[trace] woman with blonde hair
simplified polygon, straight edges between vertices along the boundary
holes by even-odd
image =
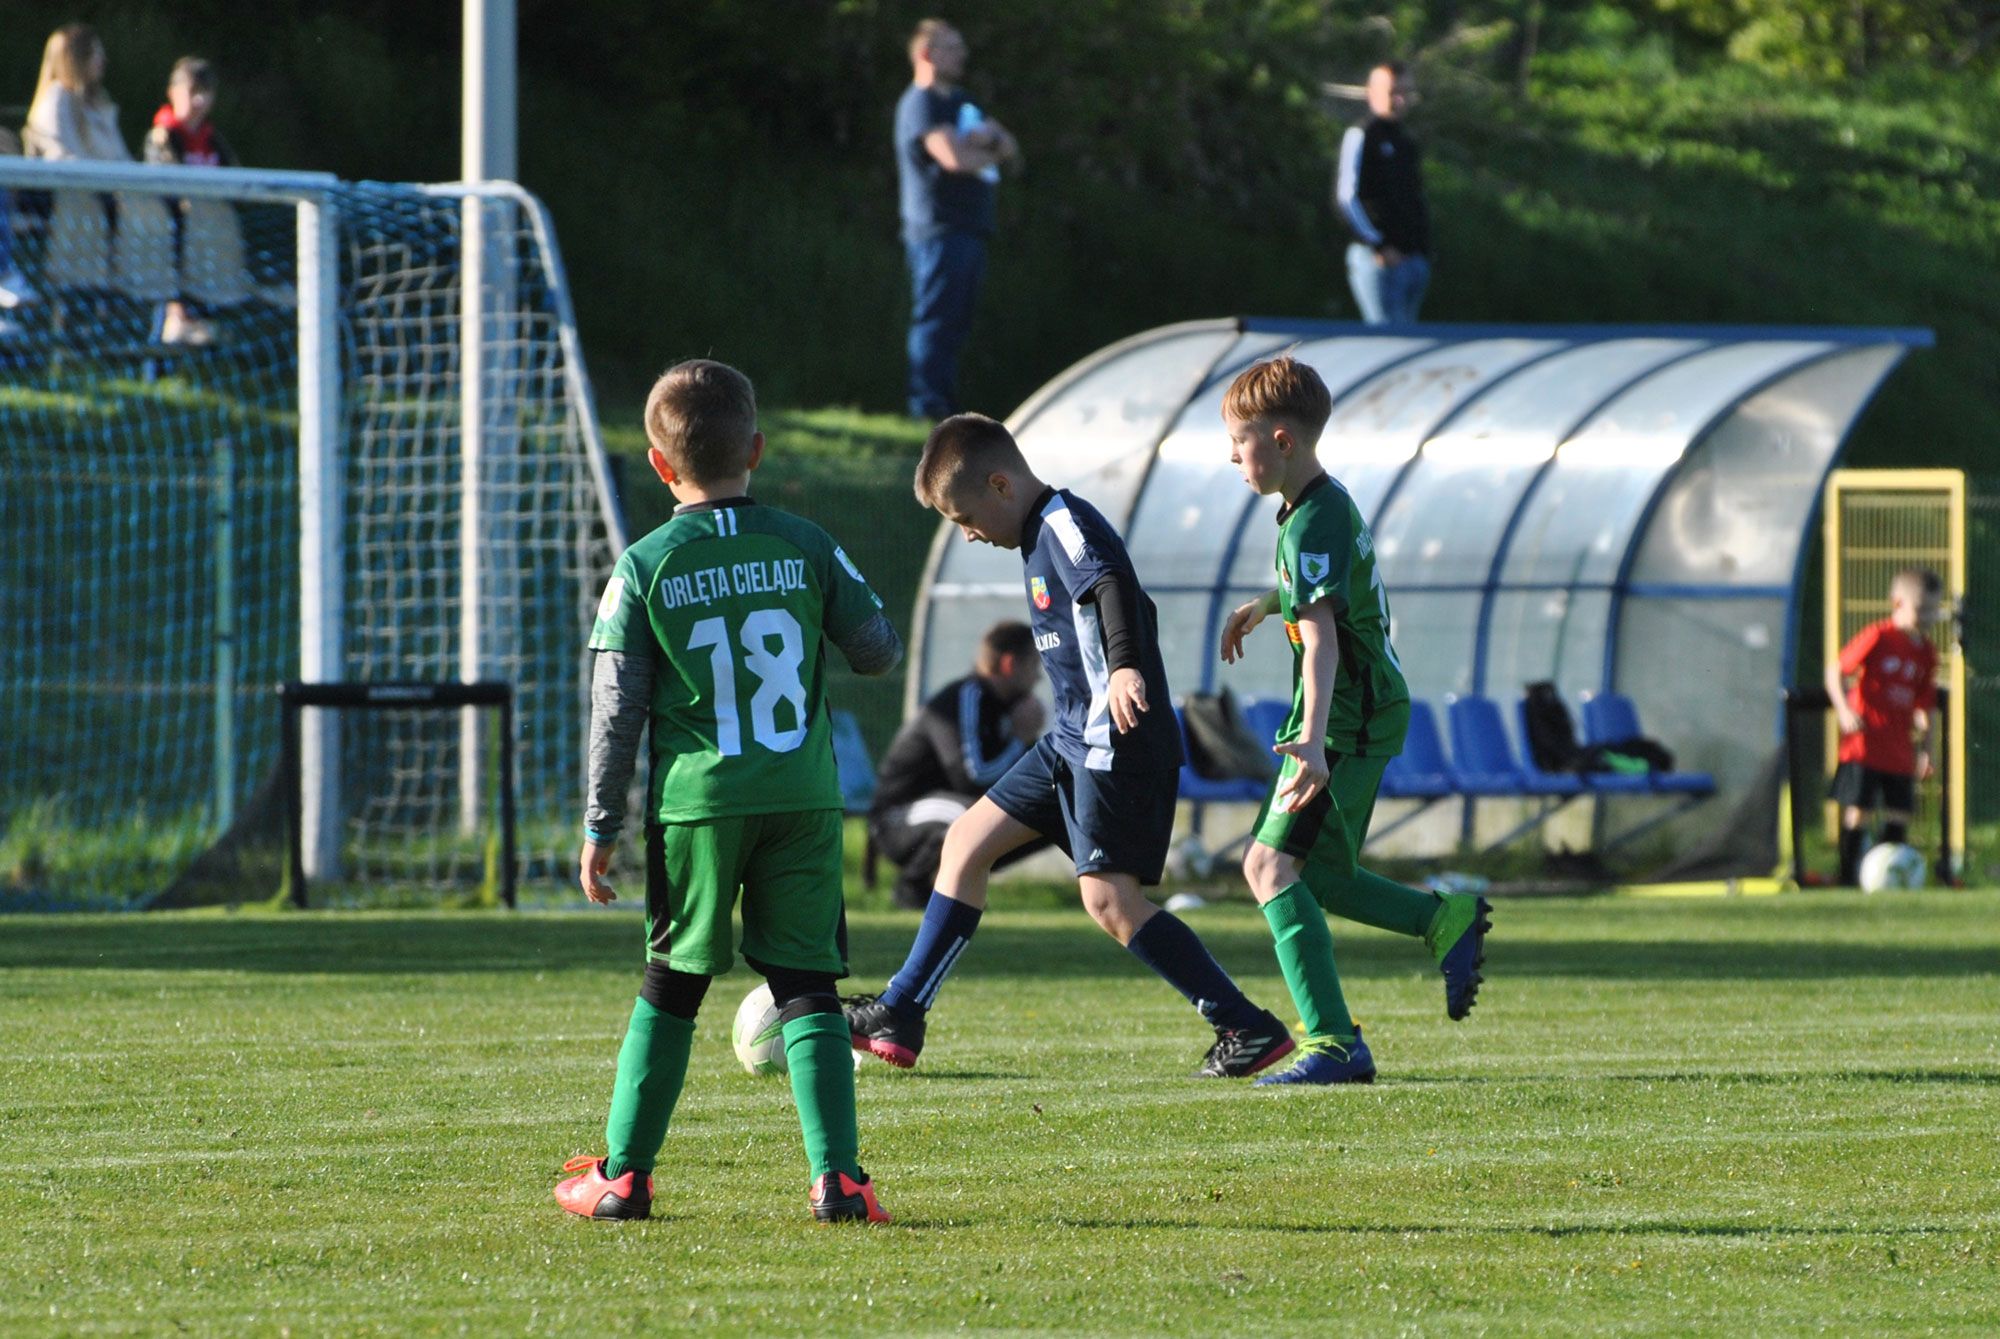
[[[155,196],[57,191],[54,198],[45,268],[48,285],[60,289],[118,289],[141,301],[163,301],[174,296],[172,237],[167,208]],[[46,43],[36,91],[23,132],[24,152],[32,158],[132,162],[118,125],[118,109],[102,85],[107,59],[102,42],[90,26],[76,22],[55,30]]]

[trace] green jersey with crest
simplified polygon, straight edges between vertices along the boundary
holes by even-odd
[[[651,758],[648,813],[653,821],[678,823],[724,816],[839,808],[841,803],[824,694],[824,640],[847,638],[877,614],[882,603],[833,538],[807,520],[740,498],[679,507],[671,520],[627,548],[604,592],[589,644],[591,650],[653,655],[658,661],[650,718]]]
[[[1410,714],[1408,689],[1389,636],[1390,612],[1367,525],[1347,490],[1323,473],[1278,513],[1279,535],[1276,563],[1280,609],[1294,660],[1292,707],[1281,736],[1289,741],[1303,737],[1304,655],[1298,612],[1324,599],[1334,616],[1340,659],[1328,707],[1327,748],[1339,753],[1372,757],[1392,757],[1401,750]]]

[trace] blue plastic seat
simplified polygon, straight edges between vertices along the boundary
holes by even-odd
[[[829,712],[838,783],[845,812],[851,815],[867,813],[876,787],[876,773],[856,717],[850,711],[835,709]]]
[[[1434,712],[1428,703],[1413,700],[1410,705],[1410,722],[1402,752],[1390,760],[1383,773],[1380,790],[1382,797],[1393,799],[1441,799],[1461,793],[1461,786],[1445,753]]]
[[[1531,779],[1515,758],[1498,706],[1484,696],[1468,695],[1453,700],[1448,709],[1453,757],[1465,794],[1500,796],[1574,796],[1584,793],[1583,781],[1573,775],[1543,774]]]
[[[1227,804],[1256,804],[1262,802],[1267,786],[1265,782],[1247,778],[1210,779],[1200,776],[1188,761],[1183,761],[1179,777],[1179,796],[1181,800],[1196,804],[1214,803]],[[1176,721],[1181,730],[1185,758],[1192,758],[1192,748],[1183,711],[1177,706],[1175,710]]]
[[[1593,772],[1578,774],[1545,772],[1534,762],[1532,746],[1525,744],[1529,737],[1527,702],[1525,698],[1517,703],[1517,725],[1524,743],[1522,751],[1522,768],[1531,783],[1539,785],[1556,776],[1577,776],[1589,792],[1603,794],[1646,794],[1656,791],[1651,779],[1648,775],[1607,772]]]
[[[1275,743],[1278,732],[1290,713],[1291,703],[1288,699],[1259,698],[1246,701],[1242,709],[1246,726],[1252,735],[1267,746]]]
[[[1587,745],[1615,744],[1621,741],[1644,737],[1635,705],[1629,697],[1615,692],[1602,692],[1586,700],[1583,705],[1583,742]],[[1691,795],[1705,795],[1714,793],[1715,782],[1711,773],[1673,771],[1652,773],[1646,779],[1648,788],[1656,792]]]

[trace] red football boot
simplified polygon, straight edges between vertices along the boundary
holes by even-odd
[[[870,1223],[890,1223],[891,1215],[879,1205],[872,1181],[858,1167],[859,1181],[841,1172],[830,1172],[818,1178],[813,1184],[810,1195],[810,1204],[815,1219],[824,1223],[851,1221],[864,1221]]]
[[[604,1177],[604,1159],[585,1156],[569,1160],[562,1170],[581,1173],[560,1182],[554,1189],[554,1196],[564,1210],[580,1216],[599,1219],[645,1219],[650,1216],[653,1188],[653,1176],[630,1170],[614,1180]]]

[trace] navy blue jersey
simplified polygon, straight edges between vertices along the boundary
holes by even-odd
[[[1181,742],[1159,648],[1156,610],[1139,584],[1121,537],[1094,507],[1064,490],[1046,489],[1023,527],[1020,548],[1031,611],[1031,625],[1053,692],[1055,708],[1050,737],[1069,765],[1094,771],[1177,769],[1182,759]],[[1149,707],[1131,732],[1119,733],[1108,707],[1109,669],[1097,608],[1089,593],[1096,584],[1113,574],[1125,577],[1137,593],[1143,623],[1141,665]]]

